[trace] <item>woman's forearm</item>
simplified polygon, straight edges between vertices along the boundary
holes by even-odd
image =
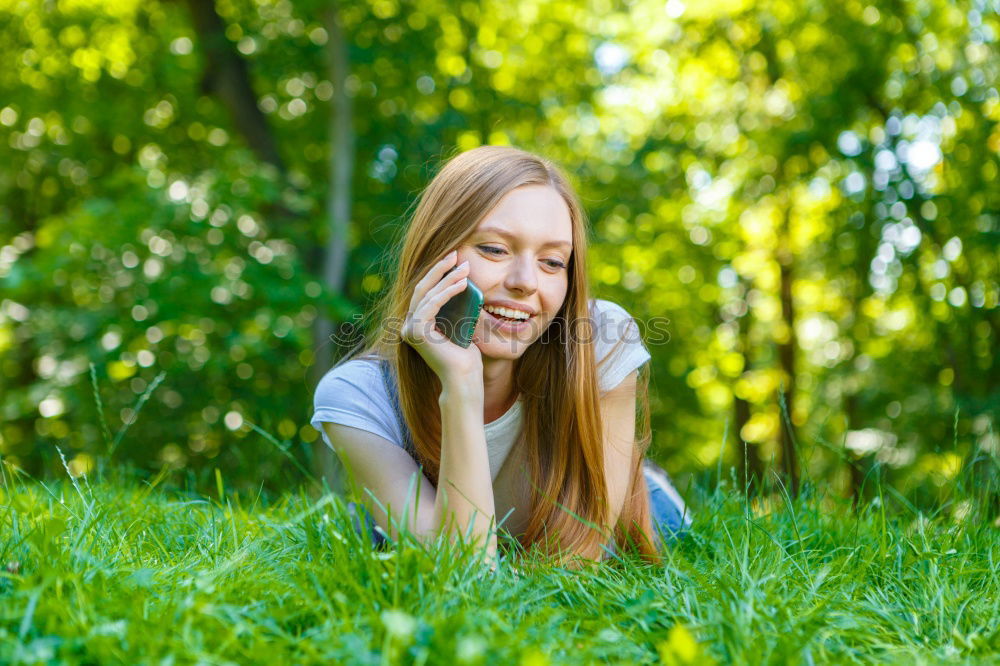
[[[495,525],[495,506],[483,420],[482,386],[470,388],[459,383],[446,383],[439,398],[441,413],[441,454],[435,505],[435,524],[439,532],[465,535],[471,529],[471,540],[481,545],[486,542],[488,556],[494,559],[496,551],[496,535],[491,530]]]

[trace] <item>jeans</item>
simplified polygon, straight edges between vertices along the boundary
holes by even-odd
[[[651,519],[653,524],[655,542],[661,549],[665,539],[668,544],[676,538],[683,536],[691,525],[691,514],[665,471],[653,462],[646,460],[642,471],[649,491]],[[381,528],[377,527],[375,520],[363,505],[355,502],[349,502],[347,506],[352,516],[355,530],[361,533],[363,529],[367,529],[374,548],[382,548],[388,541]],[[614,551],[613,543],[608,550]]]
[[[658,546],[662,546],[662,539],[665,538],[668,543],[674,539],[684,535],[690,527],[692,520],[690,511],[680,496],[666,472],[656,464],[646,460],[644,464],[643,473],[649,490],[651,518]]]

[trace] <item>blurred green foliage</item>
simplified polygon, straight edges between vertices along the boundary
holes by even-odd
[[[311,332],[317,316],[350,323],[392,277],[385,250],[400,231],[405,212],[442,157],[486,143],[512,144],[550,156],[573,174],[593,224],[593,280],[596,295],[621,302],[642,324],[667,316],[670,340],[651,345],[654,454],[677,473],[711,473],[730,465],[760,474],[797,450],[802,473],[857,493],[876,464],[900,487],[939,497],[957,474],[982,475],[997,455],[1000,195],[1000,111],[997,1],[664,1],[366,2],[327,5],[317,0],[217,0],[227,49],[242,59],[280,159],[263,160],[206,82],[217,63],[192,18],[194,3],[78,0],[0,2],[0,274],[0,454],[35,475],[59,469],[53,443],[66,442],[74,472],[89,470],[108,448],[87,370],[93,362],[110,429],[132,424],[116,456],[144,468],[176,467],[210,487],[214,467],[242,485],[283,487],[298,473],[249,423],[259,424],[308,465],[317,435],[308,425],[318,346]],[[334,6],[347,39],[356,154],[346,288],[333,294],[318,279],[328,228],[326,215],[332,87],[327,51],[331,37],[320,18]],[[167,374],[137,420],[133,405],[160,370]]]

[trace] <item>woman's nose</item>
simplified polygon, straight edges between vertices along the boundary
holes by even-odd
[[[511,265],[505,281],[505,287],[510,290],[525,293],[531,293],[537,289],[537,277],[535,273],[534,263],[533,259],[525,257],[518,257]]]

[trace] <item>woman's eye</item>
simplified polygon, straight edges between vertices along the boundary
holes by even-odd
[[[495,256],[506,254],[506,251],[502,248],[495,247],[493,246],[479,245],[478,248],[488,254]],[[566,269],[566,264],[558,260],[550,259],[543,260],[548,266],[554,269]]]

